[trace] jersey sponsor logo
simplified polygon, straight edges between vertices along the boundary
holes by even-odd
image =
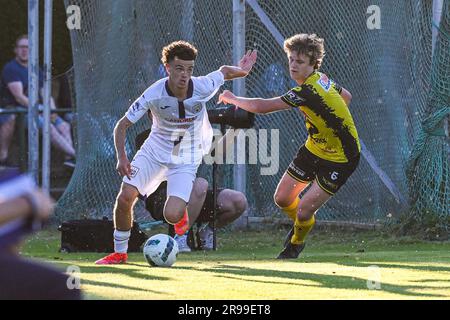
[[[304,98],[300,97],[294,92],[291,89],[286,95],[286,97],[292,104],[297,105],[301,105],[305,100]]]
[[[196,117],[192,117],[190,118],[183,118],[179,119],[175,118],[165,118],[166,121],[173,123],[189,123],[193,122],[198,118]]]
[[[297,167],[293,164],[291,162],[290,167],[290,168],[297,174],[302,177],[306,176],[305,175],[305,172]]]
[[[332,149],[325,146],[321,148],[321,151],[325,152],[323,153],[332,154],[336,154],[337,152],[337,150],[336,149]]]
[[[330,88],[332,83],[330,79],[324,74],[322,74],[320,78],[317,82],[324,90],[328,92]]]
[[[322,179],[320,179],[320,182],[326,186],[332,189],[336,190],[338,187],[338,185],[329,181],[326,179],[322,177]]]
[[[138,167],[132,166],[131,165],[131,170],[130,177],[134,178],[137,174],[140,169]]]
[[[164,110],[165,109],[172,107],[170,106],[161,106],[160,109]]]

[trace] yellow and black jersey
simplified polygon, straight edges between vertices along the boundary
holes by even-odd
[[[309,76],[302,85],[292,89],[282,96],[281,99],[292,107],[298,107],[304,113],[308,134],[308,138],[304,146],[312,153],[323,159],[335,162],[343,163],[351,161],[359,155],[361,148],[356,128],[352,117],[348,107],[343,99],[340,95],[342,88],[335,83],[324,74],[316,71]]]

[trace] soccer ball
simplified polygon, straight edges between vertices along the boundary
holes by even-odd
[[[166,267],[170,267],[175,263],[179,250],[177,242],[171,237],[165,234],[158,234],[149,238],[146,242],[143,248],[143,252],[144,256],[147,261],[151,266]]]

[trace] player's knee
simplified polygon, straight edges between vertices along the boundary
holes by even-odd
[[[133,197],[133,195],[128,192],[124,191],[121,191],[117,198],[117,206],[121,208],[126,208],[131,207],[135,199],[135,197]]]
[[[292,203],[291,199],[277,192],[274,195],[274,201],[277,206],[281,208],[285,208],[291,205]]]
[[[171,224],[175,224],[179,222],[183,217],[184,213],[184,210],[177,210],[168,208],[164,210],[164,217],[167,222]]]
[[[167,222],[171,224],[175,224],[181,220],[182,219],[186,209],[186,206],[176,201],[170,201],[170,200],[166,202],[163,212],[164,217]]]

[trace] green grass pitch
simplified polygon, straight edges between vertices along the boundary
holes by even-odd
[[[71,265],[77,265],[81,271],[81,286],[87,299],[260,299],[450,299],[450,242],[427,242],[409,238],[393,238],[375,231],[367,232],[351,232],[324,230],[314,230],[301,257],[294,261],[281,261],[274,259],[280,250],[286,230],[272,230],[239,232],[223,231],[218,232],[219,250],[214,252],[197,252],[179,254],[176,264],[170,268],[157,268],[148,266],[141,253],[130,253],[129,264],[114,266],[96,266],[93,262],[104,254],[82,253],[58,253],[60,234],[56,231],[44,231],[27,240],[22,250],[23,255],[49,262],[64,270]],[[379,290],[371,281],[372,289],[368,289],[368,279],[374,275],[381,280]],[[153,230],[152,235],[166,230]],[[369,268],[377,265],[377,269]]]

